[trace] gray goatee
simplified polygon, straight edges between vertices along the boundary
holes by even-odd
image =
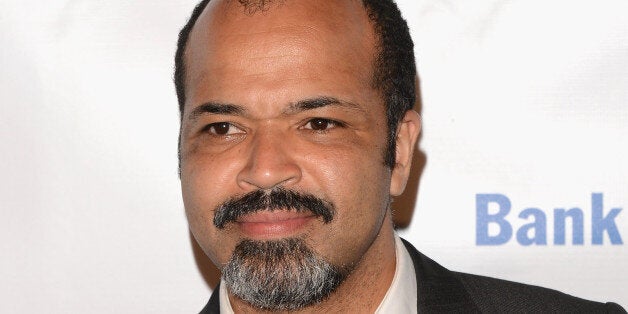
[[[274,311],[281,310],[297,310],[320,302],[330,295],[348,275],[352,267],[340,268],[331,264],[315,254],[305,243],[302,239],[293,238],[279,240],[263,241],[244,240],[236,246],[232,257],[222,270],[222,279],[231,293],[258,309]]]

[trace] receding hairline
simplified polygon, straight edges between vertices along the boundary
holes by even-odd
[[[293,2],[296,0],[286,0],[264,1],[267,5],[264,10],[260,9],[250,14],[244,6],[251,3],[256,4],[261,1],[227,0],[208,0],[206,5],[192,24],[183,46],[182,57],[182,81],[185,92],[184,92],[186,103],[189,97],[188,89],[192,80],[188,66],[190,62],[190,50],[192,39],[198,31],[199,21],[208,20],[213,21],[212,17],[207,17],[212,7],[219,5],[228,5],[231,7],[243,7],[244,11],[240,11],[239,15],[244,17],[248,16],[263,15],[269,11],[275,9],[272,5],[284,5],[288,2]],[[377,65],[377,59],[381,52],[382,41],[379,34],[373,17],[368,8],[362,0],[343,0],[346,4],[347,2],[358,4],[363,10],[364,16],[364,20],[360,21],[362,25],[368,25],[368,44],[363,46],[370,48],[371,52],[368,56],[369,74],[370,85],[376,92],[380,93],[375,77],[375,73]],[[185,106],[181,106],[181,117],[183,117]],[[367,36],[355,36],[358,38],[364,38]],[[349,12],[355,12],[355,10],[345,10]],[[333,0],[337,2],[342,0]]]

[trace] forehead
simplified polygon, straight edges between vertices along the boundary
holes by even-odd
[[[294,85],[298,85],[300,93],[325,93],[324,86],[334,82],[338,85],[346,85],[347,91],[370,87],[372,79],[372,66],[375,53],[375,36],[366,11],[360,1],[352,0],[319,1],[303,0],[273,1],[265,10],[251,13],[238,1],[215,0],[210,2],[194,26],[185,52],[186,68],[186,107],[211,98],[233,97],[234,88],[241,96],[261,97],[260,90],[264,90],[275,96],[296,90]],[[338,92],[343,92],[341,86],[336,86]],[[231,94],[221,96],[221,91]]]

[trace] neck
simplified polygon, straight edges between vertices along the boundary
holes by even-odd
[[[379,233],[356,267],[340,286],[326,299],[319,303],[291,313],[315,313],[345,311],[350,308],[352,313],[374,313],[385,296],[392,282],[396,269],[396,257],[394,233],[391,215],[387,214]],[[253,307],[229,293],[229,299],[235,313],[270,313]]]

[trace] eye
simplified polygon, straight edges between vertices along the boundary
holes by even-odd
[[[244,131],[243,131],[232,124],[228,122],[216,122],[218,123],[213,123],[206,126],[203,131],[208,132],[214,135],[224,136],[225,135],[232,135],[244,133]]]
[[[321,118],[315,118],[310,120],[304,125],[304,129],[308,129],[316,131],[325,131],[329,129],[341,126],[343,125],[339,122],[333,120]]]

